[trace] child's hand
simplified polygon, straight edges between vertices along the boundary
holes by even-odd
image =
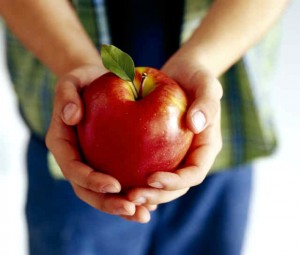
[[[189,152],[183,167],[174,172],[158,172],[151,175],[148,180],[148,185],[155,188],[132,189],[128,194],[129,200],[139,204],[146,204],[156,205],[171,201],[185,194],[191,187],[199,184],[203,181],[213,164],[217,155],[221,149],[222,143],[220,124],[220,100],[222,96],[222,87],[216,77],[196,63],[195,64],[188,58],[181,59],[175,56],[163,67],[163,71],[178,82],[185,90],[188,94],[191,101],[190,107],[187,113],[187,124],[190,129],[195,135]]]
[[[51,123],[46,138],[46,142],[47,146],[54,156],[64,176],[71,184],[76,194],[79,198],[95,208],[99,210],[113,215],[126,216],[132,220],[140,222],[147,222],[150,218],[149,210],[155,209],[155,206],[137,206],[133,203],[129,201],[123,196],[119,194],[121,187],[119,182],[114,178],[108,175],[95,171],[87,165],[82,162],[78,147],[76,134],[74,128],[75,125],[79,123],[83,115],[82,103],[79,94],[80,89],[88,84],[106,71],[96,66],[83,66],[72,71],[61,78],[58,82],[56,87],[53,113]]]

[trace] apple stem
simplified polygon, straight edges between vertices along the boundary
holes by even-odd
[[[138,91],[133,81],[130,83],[130,88],[133,94],[135,99],[139,98],[138,97]]]
[[[147,73],[143,73],[142,76],[141,84],[138,92],[138,99],[141,99],[143,94],[143,91],[144,83],[147,77]]]

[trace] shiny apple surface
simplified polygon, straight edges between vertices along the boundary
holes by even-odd
[[[84,104],[84,117],[77,129],[80,147],[85,161],[97,171],[103,172],[113,176],[120,181],[123,190],[134,187],[146,185],[147,177],[152,173],[158,171],[174,171],[182,161],[190,146],[193,135],[187,128],[185,124],[186,112],[188,101],[184,92],[177,83],[158,70],[151,68],[137,68],[134,83],[139,91],[143,83],[143,90],[140,98],[135,98],[129,82],[121,79],[112,73],[108,73],[98,78],[84,89],[82,96]],[[142,83],[142,76],[145,72],[148,77]]]

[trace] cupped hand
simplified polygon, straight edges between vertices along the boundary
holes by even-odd
[[[90,83],[95,79],[107,71],[97,66],[87,65],[76,69],[61,77],[56,86],[53,111],[50,126],[46,136],[46,144],[56,160],[63,174],[73,187],[74,191],[79,198],[93,207],[103,212],[119,216],[142,223],[150,220],[150,210],[154,210],[156,206],[151,205],[137,205],[129,201],[125,196],[120,194],[121,187],[119,182],[111,176],[95,171],[90,167],[82,162],[81,156],[79,152],[75,127],[80,121],[83,116],[83,108],[79,93],[82,88]]]
[[[128,194],[129,200],[140,205],[145,205],[149,204],[154,205],[169,202],[185,194],[193,186],[199,185],[205,178],[212,166],[222,146],[222,141],[220,124],[221,112],[220,101],[223,93],[221,84],[214,75],[196,60],[180,53],[174,55],[164,66],[162,70],[180,84],[187,93],[190,100],[190,106],[187,113],[186,122],[189,129],[195,134],[192,144],[182,167],[174,172],[157,172],[151,175],[148,179],[149,188],[140,188],[131,190]]]

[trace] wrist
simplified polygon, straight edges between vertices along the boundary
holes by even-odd
[[[181,46],[177,54],[182,56],[180,58],[189,63],[184,63],[194,68],[203,70],[203,71],[207,72],[216,77],[221,76],[230,66],[237,59],[231,59],[230,56],[223,54],[222,46],[217,44],[211,45],[213,44],[208,44],[205,40],[201,41],[197,41],[192,38]]]
[[[206,56],[200,54],[195,48],[191,49],[188,47],[183,47],[177,51],[165,64],[162,69],[165,73],[175,80],[181,84],[185,84],[192,79],[195,74],[200,72],[204,74],[208,77],[217,77],[216,72],[211,66],[207,64]]]
[[[71,53],[73,52],[65,53],[65,57],[63,61],[62,61],[56,65],[55,66],[53,71],[58,76],[56,77],[60,78],[66,74],[71,72],[82,67],[91,66],[94,68],[97,68],[104,73],[106,70],[103,64],[100,56],[96,49],[90,49],[90,52],[87,54],[79,54],[78,51],[76,55]]]

